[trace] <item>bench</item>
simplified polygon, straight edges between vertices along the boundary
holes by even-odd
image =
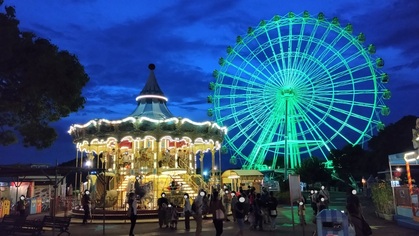
[[[42,231],[45,231],[46,228],[54,230],[57,229],[61,232],[57,235],[61,235],[63,233],[67,233],[67,235],[68,235],[72,234],[68,231],[71,221],[71,217],[59,217],[55,216],[55,217],[45,215],[42,221]]]
[[[3,232],[7,234],[5,235],[9,235],[13,234],[14,229],[20,227],[26,219],[26,216],[14,215],[4,215],[1,222],[0,223],[0,232]]]
[[[17,225],[16,224],[13,230],[13,235],[18,236],[28,235],[33,236],[38,236],[42,234],[42,221],[38,220],[30,220],[26,219],[26,220]]]
[[[5,233],[7,235],[29,235],[36,236],[41,234],[42,232],[41,224],[39,220],[28,220],[27,221],[26,216],[14,215],[5,215],[0,223],[0,231],[1,233]]]

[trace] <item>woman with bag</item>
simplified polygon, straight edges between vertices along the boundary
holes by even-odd
[[[365,220],[363,215],[362,214],[361,210],[361,206],[358,199],[355,197],[351,197],[353,198],[348,198],[346,208],[348,212],[349,216],[349,223],[354,227],[356,236],[368,236],[372,234],[372,231],[369,225]]]
[[[136,194],[132,192],[129,194],[128,203],[128,208],[127,215],[130,219],[131,224],[130,227],[129,236],[134,236],[133,232],[136,224],[137,216],[137,201],[135,195]]]
[[[226,212],[219,195],[218,191],[214,191],[210,202],[210,212],[212,213],[213,217],[213,223],[216,230],[216,236],[220,236],[223,232],[223,222],[226,218]]]

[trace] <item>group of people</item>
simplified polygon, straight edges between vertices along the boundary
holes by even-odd
[[[311,208],[312,206],[314,216],[316,216],[318,212],[322,211],[324,209],[328,209],[330,201],[330,195],[327,189],[323,186],[321,186],[320,190],[312,190],[311,189],[309,198],[310,196]]]
[[[216,236],[220,236],[223,232],[223,221],[230,221],[228,215],[231,210],[233,221],[237,223],[239,230],[236,235],[243,235],[245,228],[245,222],[250,223],[250,229],[256,229],[263,230],[264,223],[270,223],[271,230],[275,230],[275,220],[277,216],[277,210],[278,202],[273,193],[262,189],[262,193],[256,193],[255,188],[250,188],[244,192],[241,188],[239,192],[232,191],[230,194],[226,188],[222,196],[219,190],[214,190],[211,195],[207,195],[205,191],[201,190],[199,194],[194,200],[190,210],[186,200],[184,208],[185,219],[185,229],[189,229],[186,225],[189,225],[189,219],[186,217],[188,210],[196,222],[196,230],[195,235],[197,236],[201,235],[202,229],[202,218],[208,213],[212,215],[213,224],[216,231]],[[206,202],[209,202],[208,206]]]
[[[177,229],[178,219],[180,215],[184,216],[185,230],[189,231],[191,218],[195,219],[196,225],[195,235],[200,236],[202,232],[202,223],[207,214],[211,214],[214,227],[216,232],[216,236],[222,235],[224,221],[230,221],[228,215],[231,211],[234,223],[236,221],[239,229],[236,235],[242,236],[244,232],[245,222],[250,222],[250,229],[256,229],[263,230],[263,224],[270,223],[271,230],[275,230],[275,219],[277,216],[277,211],[278,201],[274,196],[273,192],[269,192],[263,189],[261,193],[256,193],[255,188],[251,188],[245,191],[241,189],[237,192],[225,190],[223,196],[219,190],[213,190],[211,194],[207,194],[205,190],[200,190],[196,198],[191,200],[188,193],[184,193],[184,202],[183,211],[177,211],[178,207],[171,203],[163,192],[157,202],[158,208],[158,220],[159,228],[166,228]],[[131,223],[129,235],[132,236],[135,227],[137,216],[137,210],[135,193],[130,193],[128,197],[128,213]]]
[[[172,203],[166,198],[166,194],[162,193],[160,198],[159,198],[157,202],[158,206],[158,211],[159,227],[161,228],[165,227],[166,228],[177,229],[177,224],[179,216],[179,213],[177,209],[177,206]],[[189,197],[186,193],[185,196]]]
[[[233,221],[237,223],[239,230],[236,235],[243,236],[246,223],[250,224],[250,229],[256,229],[263,230],[263,224],[269,224],[271,230],[275,230],[276,218],[278,214],[277,210],[278,202],[273,193],[263,188],[261,193],[257,193],[253,187],[246,190],[240,188],[239,192],[231,191],[225,189],[223,195],[217,190],[213,190],[211,194],[207,194],[204,190],[200,190],[198,196],[192,200],[187,192],[184,195],[184,202],[183,211],[177,211],[178,207],[171,203],[163,192],[157,202],[158,206],[158,223],[160,228],[166,228],[177,229],[178,219],[180,215],[184,216],[185,230],[189,231],[191,218],[195,219],[196,225],[195,236],[200,236],[202,232],[202,225],[203,219],[207,214],[211,214],[214,227],[216,232],[216,236],[222,235],[224,221],[230,221],[228,215],[231,210]],[[346,207],[348,214],[349,223],[354,231],[354,235],[359,236],[370,235],[370,232],[365,232],[369,227],[362,214],[361,205],[356,193],[353,192],[348,195]],[[328,208],[330,196],[328,191],[323,187],[318,191],[313,190],[310,194],[311,205],[313,209],[314,218],[321,211]],[[133,232],[136,224],[137,216],[137,203],[135,193],[130,193],[128,197],[128,213],[131,223],[129,235],[134,236]],[[300,223],[305,225],[305,198],[299,200],[298,214],[300,217]],[[83,221],[85,223],[88,217],[89,211],[89,204],[82,204],[85,206],[85,217]],[[90,203],[89,192],[85,192],[84,196],[86,199],[82,202]]]

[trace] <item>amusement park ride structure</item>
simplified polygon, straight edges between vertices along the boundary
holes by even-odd
[[[76,167],[82,167],[89,163],[91,168],[99,168],[104,170],[100,173],[91,173],[87,178],[87,182],[83,183],[81,176],[76,178],[75,188],[80,190],[89,189],[98,207],[125,207],[126,194],[133,190],[138,194],[141,200],[141,209],[156,209],[157,198],[165,191],[174,203],[183,199],[181,194],[187,192],[192,198],[201,189],[209,189],[209,186],[197,172],[197,159],[199,159],[201,174],[203,169],[203,161],[205,156],[211,156],[214,168],[216,153],[220,151],[222,142],[227,129],[209,121],[205,122],[195,122],[187,118],[175,117],[166,106],[167,99],[158,85],[154,72],[156,66],[149,64],[150,74],[144,87],[136,99],[138,105],[132,114],[120,120],[94,119],[82,125],[76,124],[71,126],[69,132],[77,149]],[[216,183],[214,178],[212,184]],[[101,199],[105,199],[104,203]]]
[[[391,98],[391,92],[383,86],[389,81],[389,75],[381,70],[384,65],[384,59],[375,56],[376,48],[373,44],[365,44],[366,36],[361,32],[355,36],[351,23],[342,27],[337,17],[328,20],[322,12],[313,17],[307,10],[300,14],[290,12],[283,16],[276,15],[269,20],[263,20],[255,27],[248,27],[247,34],[236,37],[235,45],[227,47],[225,57],[219,59],[220,68],[213,72],[214,80],[208,85],[213,94],[208,97],[208,102],[214,105],[207,113],[214,117],[219,125],[227,126],[229,131],[224,140],[224,144],[232,153],[230,161],[233,165],[242,160],[242,169],[281,172],[287,176],[287,171],[301,165],[301,159],[315,157],[321,158],[327,161],[331,150],[337,149],[346,144],[357,145],[369,140],[377,129],[383,129],[384,125],[380,120],[380,115],[387,116],[391,110],[384,104],[384,100]],[[278,163],[279,157],[284,157],[284,163]],[[267,164],[266,159],[272,160]]]

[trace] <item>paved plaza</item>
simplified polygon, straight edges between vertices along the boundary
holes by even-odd
[[[316,226],[311,222],[312,218],[312,211],[309,205],[307,205],[306,217],[307,221],[307,225],[303,227],[299,225],[297,213],[295,208],[293,209],[289,206],[279,206],[279,215],[277,219],[277,230],[272,232],[268,230],[270,226],[266,225],[264,231],[246,229],[244,236],[276,235],[305,236],[311,236]],[[81,224],[81,219],[74,218],[70,227],[70,231],[72,236],[86,235],[90,236],[101,235],[128,235],[130,225],[128,220],[105,220],[105,225],[102,219],[97,219],[86,225]],[[363,200],[363,207],[365,218],[370,224],[373,230],[373,235],[388,236],[392,236],[396,235],[403,236],[415,236],[419,235],[419,231],[398,226],[395,221],[386,221],[375,216],[374,209],[371,202],[367,200]],[[158,224],[156,219],[138,220],[135,230],[135,235],[147,236],[162,235],[194,235],[195,227],[195,222],[191,219],[191,231],[184,230],[184,221],[179,221],[178,230],[164,229],[159,229]],[[341,192],[331,192],[332,197],[330,208],[343,210],[346,200],[345,194]],[[216,234],[211,219],[203,220],[203,231],[202,236],[212,236]],[[235,223],[231,221],[224,223],[224,235],[228,236],[237,234],[238,229]],[[58,232],[46,232],[45,235],[58,235]],[[295,224],[293,226],[293,222],[292,211],[294,215]],[[38,216],[29,216],[33,218]]]

